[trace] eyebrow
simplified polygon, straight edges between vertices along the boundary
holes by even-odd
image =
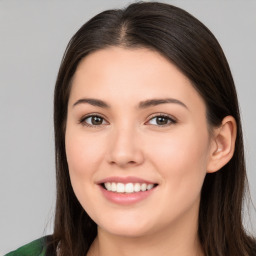
[[[184,103],[179,100],[171,98],[168,98],[164,99],[151,99],[143,101],[138,104],[138,108],[142,109],[163,104],[171,103],[178,104],[188,109],[188,108]],[[110,107],[107,103],[103,101],[98,99],[88,98],[83,98],[81,99],[80,99],[73,104],[73,108],[74,107],[77,105],[86,103],[91,105],[103,108],[110,108]]]
[[[87,103],[91,105],[103,108],[110,108],[110,106],[106,103],[104,101],[97,99],[87,98],[84,98],[80,99],[73,104],[73,107],[80,104]]]
[[[167,98],[165,99],[152,99],[140,102],[139,104],[139,108],[145,108],[153,106],[156,106],[162,104],[171,103],[178,104],[186,108],[187,110],[188,108],[184,103],[179,100],[171,98]]]

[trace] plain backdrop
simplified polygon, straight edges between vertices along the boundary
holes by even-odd
[[[108,0],[0,0],[0,252],[3,254],[37,238],[52,232],[52,219],[54,211],[55,189],[53,114],[53,91],[56,77],[63,52],[70,38],[89,18],[106,9],[123,7],[133,1]],[[256,0],[237,0],[182,0],[172,1],[163,1],[173,4],[185,9],[202,21],[216,36],[223,48],[229,62],[237,88],[242,114],[249,182],[253,201],[256,202],[256,174],[255,170],[256,160],[256,67]],[[248,229],[255,235],[256,225],[256,219],[255,212],[251,209],[252,226],[250,226],[247,210],[245,210],[245,222]]]

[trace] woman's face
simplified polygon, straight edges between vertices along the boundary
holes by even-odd
[[[201,188],[207,171],[212,142],[208,132],[206,118],[206,108],[202,99],[185,76],[171,63],[158,53],[147,49],[127,49],[116,47],[112,47],[97,51],[84,58],[79,65],[74,76],[68,107],[68,111],[65,142],[67,158],[72,186],[79,201],[91,218],[97,223],[100,230],[116,235],[133,236],[139,236],[161,232],[170,232],[176,229],[180,230],[197,229],[197,222]]]

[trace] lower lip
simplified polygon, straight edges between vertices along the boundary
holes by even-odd
[[[136,203],[141,201],[149,197],[154,191],[156,187],[153,188],[149,190],[132,193],[118,193],[106,190],[101,186],[99,186],[105,198],[113,203],[123,205],[128,205]]]

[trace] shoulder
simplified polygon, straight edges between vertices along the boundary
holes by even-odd
[[[29,243],[19,248],[18,249],[7,254],[4,256],[45,256],[46,246],[47,236],[40,238]]]

